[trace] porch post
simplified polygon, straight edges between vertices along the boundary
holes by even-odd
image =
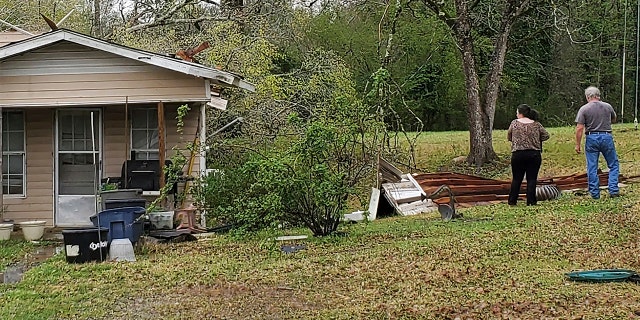
[[[161,100],[158,104],[157,113],[158,111],[158,126],[159,160],[160,168],[164,168],[166,156],[165,130],[165,125],[164,106]],[[164,172],[161,172],[159,182],[159,188],[162,189],[165,185],[165,176]]]
[[[3,137],[3,116],[2,107],[0,107],[0,212],[3,214],[0,214],[3,218],[4,219],[4,206],[3,197],[4,193],[3,182],[3,147],[2,143]],[[22,182],[26,184],[26,179]],[[1,221],[0,221],[1,224],[3,222]]]
[[[207,124],[206,113],[206,103],[202,103],[200,109],[200,123],[198,124],[200,127],[198,140],[199,142],[197,146],[199,154],[199,178],[201,179],[206,176],[207,169],[206,158],[206,148],[207,144],[206,140],[207,134],[206,122]],[[200,224],[206,227],[206,209],[201,209]]]

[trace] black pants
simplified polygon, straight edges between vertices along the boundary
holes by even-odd
[[[517,201],[523,179],[526,172],[527,184],[527,189],[526,193],[527,199],[527,205],[537,205],[536,192],[537,179],[541,163],[541,152],[537,150],[523,150],[513,152],[511,157],[512,177],[512,181],[508,201],[509,205],[515,205]]]

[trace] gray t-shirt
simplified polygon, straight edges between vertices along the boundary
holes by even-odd
[[[611,125],[612,119],[616,117],[616,113],[611,105],[605,102],[599,101],[592,101],[582,106],[579,110],[576,117],[575,122],[579,124],[584,124],[586,132],[597,131],[612,131]]]

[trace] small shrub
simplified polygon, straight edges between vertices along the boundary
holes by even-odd
[[[230,166],[221,170],[222,174],[211,174],[197,184],[194,189],[196,200],[202,208],[206,208],[207,221],[210,226],[231,225],[241,231],[256,231],[262,229],[275,227],[281,222],[280,209],[280,200],[274,192],[265,187],[260,181],[258,173],[261,169],[258,161],[248,161],[237,166]]]

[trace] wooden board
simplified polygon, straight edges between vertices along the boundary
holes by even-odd
[[[378,206],[379,206],[380,194],[380,189],[376,188],[372,188],[372,190],[369,205],[367,211],[368,211],[368,215],[367,217],[369,221],[375,220],[377,216]]]

